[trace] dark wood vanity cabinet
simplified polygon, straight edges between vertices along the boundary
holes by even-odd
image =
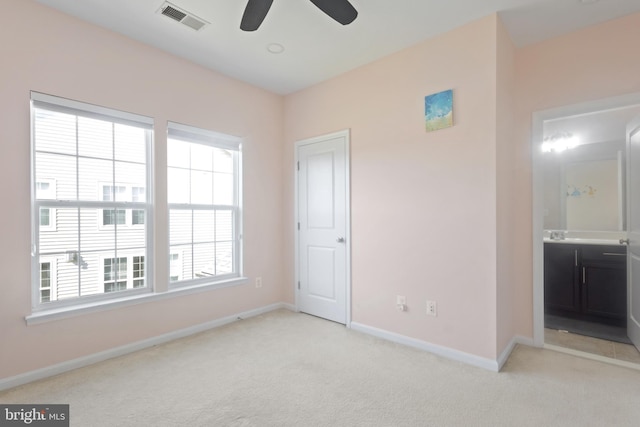
[[[558,310],[572,312],[580,312],[581,303],[577,278],[578,270],[579,246],[571,244],[562,244],[544,243],[544,285],[545,309]]]
[[[546,312],[594,321],[602,320],[614,324],[625,324],[627,315],[627,291],[626,246],[616,245],[582,245],[562,243],[544,243],[544,276],[545,308]]]

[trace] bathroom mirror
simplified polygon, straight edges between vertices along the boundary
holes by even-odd
[[[543,125],[546,151],[543,156],[544,174],[544,230],[589,231],[624,231],[626,226],[625,221],[625,165],[626,123],[640,113],[640,107],[635,106],[545,121]]]

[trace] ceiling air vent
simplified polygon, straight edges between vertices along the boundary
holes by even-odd
[[[197,31],[204,27],[208,22],[168,2],[165,2],[161,7],[158,12],[176,21],[181,23],[186,26]]]

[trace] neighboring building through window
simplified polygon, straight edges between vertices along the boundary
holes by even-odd
[[[179,253],[175,252],[170,254],[170,282],[176,282],[182,279],[182,265],[181,258]]]
[[[168,123],[168,160],[167,179],[168,183],[170,260],[170,284],[180,286],[203,283],[211,283],[241,277],[241,251],[240,168],[240,139],[174,123]]]
[[[144,260],[144,256],[134,256],[132,265],[133,269],[133,288],[137,288],[144,287],[145,282],[144,275],[144,270],[145,272],[144,265],[145,261]]]
[[[51,300],[52,292],[52,262],[40,262],[40,289],[39,293],[41,302],[48,302]]]
[[[146,200],[145,191],[145,187],[133,186],[131,188],[131,196],[133,202],[143,202]],[[132,217],[131,222],[132,225],[140,225],[145,224],[145,211],[142,209],[133,209],[131,212]]]
[[[36,182],[36,198],[42,200],[55,200],[56,194],[55,180],[43,178]],[[39,209],[39,228],[43,231],[55,231],[56,225],[56,220],[55,209],[50,207],[41,206]]]
[[[126,211],[123,209],[104,209],[102,217],[102,225],[124,225],[126,221]],[[113,201],[117,200],[122,201],[124,200],[124,195],[126,191],[126,187],[118,185],[102,185],[102,201]]]
[[[112,297],[104,295],[147,287],[149,261],[153,251],[146,244],[151,240],[151,234],[144,220],[150,216],[151,207],[146,196],[152,191],[148,162],[150,158],[152,120],[145,117],[97,106],[32,92],[32,168],[34,241],[33,272],[33,286],[40,296],[39,301],[34,301],[34,311],[42,306],[72,305],[82,297],[82,303]]]
[[[120,257],[118,258],[108,258],[103,260],[104,270],[104,293],[126,290],[127,288],[127,257]]]

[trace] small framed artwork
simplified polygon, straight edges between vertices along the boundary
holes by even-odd
[[[426,96],[425,97],[425,111],[426,131],[433,131],[446,128],[453,126],[453,91],[452,89]]]

